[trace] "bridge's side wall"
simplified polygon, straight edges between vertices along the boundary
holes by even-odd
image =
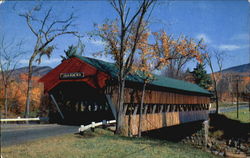
[[[208,104],[206,107],[206,104],[203,108],[195,109],[197,110],[187,111],[176,111],[168,112],[148,113],[144,113],[142,116],[142,131],[148,131],[171,126],[178,125],[184,123],[202,120],[207,120],[208,118]],[[128,135],[136,135],[138,134],[139,120],[139,114],[132,114],[130,115],[125,115],[125,121],[128,126],[127,127],[127,131]]]
[[[144,103],[147,104],[209,104],[210,102],[210,98],[208,95],[204,95],[177,91],[166,90],[164,91],[162,90],[160,91],[149,89],[145,91]],[[137,104],[141,102],[142,91],[137,87],[133,88],[127,87],[126,89],[125,87],[124,103],[133,103]],[[116,105],[118,96],[118,88],[114,87],[107,87],[105,91],[105,93],[110,95],[112,98],[113,103]]]
[[[145,92],[144,105],[143,103],[142,126],[142,131],[148,131],[170,126],[178,125],[184,123],[208,119],[208,113],[210,98],[208,95],[201,94],[174,90],[168,89],[158,89],[154,87],[149,87]],[[142,94],[141,87],[139,87],[135,86],[127,86],[125,89],[124,103],[125,123],[127,126],[126,131],[128,135],[137,135],[139,126],[139,119],[140,103]],[[118,92],[116,87],[107,87],[105,93],[111,95],[112,101],[116,106],[118,96]]]

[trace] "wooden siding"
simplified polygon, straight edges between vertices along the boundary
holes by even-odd
[[[172,112],[157,113],[151,114],[143,114],[142,117],[142,131],[148,131],[157,129],[161,128],[166,127],[177,125],[184,123],[195,121],[203,120],[207,120],[208,118],[208,110],[199,110],[197,111],[192,111]],[[138,114],[136,115],[125,115],[125,123],[128,125],[127,130],[126,132],[131,134],[132,135],[137,135],[138,133],[139,120],[139,116]]]
[[[183,94],[179,92],[179,93],[168,91],[162,91],[150,90],[146,90],[145,94],[144,103],[147,104],[209,104],[210,102],[210,97],[208,96],[196,95],[192,94],[184,93]],[[125,88],[124,104],[125,103],[140,103],[141,97],[141,91],[130,88]],[[112,98],[113,103],[116,104],[117,102],[118,95],[118,91],[117,88],[111,87],[110,87],[106,89],[105,93],[110,95]]]

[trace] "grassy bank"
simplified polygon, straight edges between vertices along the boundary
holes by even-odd
[[[244,123],[250,123],[250,113],[248,108],[246,109],[240,109],[239,112],[239,118],[237,118],[237,111],[227,112],[223,113],[225,116],[231,119],[238,120]]]
[[[101,157],[113,158],[126,157],[136,157],[138,158],[143,157],[147,158],[156,157],[187,158],[192,157],[199,158],[203,158],[216,157],[208,153],[180,143],[176,143],[165,141],[142,138],[131,138],[115,136],[112,132],[102,129],[98,129],[94,132],[89,132],[83,135],[85,136],[75,135],[67,135],[50,138],[39,140],[24,144],[7,147],[2,148],[2,156],[5,158],[71,158],[79,158],[86,157],[90,158]]]
[[[233,102],[219,102],[219,106],[220,108],[223,107],[224,108],[225,107],[229,107],[236,106],[236,102],[232,103]],[[248,102],[239,102],[239,105],[248,105]],[[216,105],[214,101],[211,105],[211,108],[216,108]]]

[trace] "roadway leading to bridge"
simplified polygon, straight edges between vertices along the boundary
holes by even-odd
[[[2,125],[1,128],[1,146],[8,146],[23,143],[27,142],[32,140],[45,138],[47,137],[54,136],[71,133],[76,133],[78,130],[79,126],[71,126],[59,125],[55,124],[39,125],[32,124],[30,125],[23,125],[23,127],[20,125]]]
[[[225,112],[229,112],[237,110],[237,107],[233,106],[234,107],[220,108],[219,109],[220,114],[221,113]],[[240,104],[239,109],[244,109],[249,108],[249,105],[241,105]],[[210,113],[215,113],[216,109],[212,109],[211,108]]]
[[[79,126],[70,126],[54,124],[30,124],[16,125],[11,124],[7,125],[1,125],[1,146],[7,146],[19,144],[38,139],[46,138],[47,137],[60,135],[65,134],[73,134],[78,132],[78,130]],[[236,110],[236,107],[231,107],[229,108],[222,108],[221,107],[220,112],[227,112]],[[239,107],[240,109],[247,108],[248,108],[248,105],[243,105]],[[213,110],[210,111],[213,112]]]

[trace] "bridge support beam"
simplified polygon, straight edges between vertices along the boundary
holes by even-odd
[[[53,95],[51,93],[50,96],[51,97],[54,104],[55,104],[57,109],[59,113],[62,118],[63,120],[64,118],[64,116],[61,111],[58,104],[57,103]]]

